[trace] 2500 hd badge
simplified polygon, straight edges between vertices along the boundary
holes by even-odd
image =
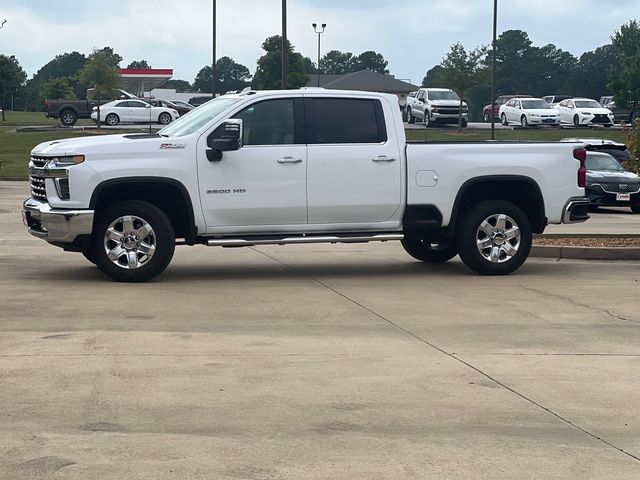
[[[208,194],[226,194],[237,193],[239,194],[246,193],[246,189],[209,189],[205,191]]]

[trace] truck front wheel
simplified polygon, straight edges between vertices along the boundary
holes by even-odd
[[[173,226],[165,214],[157,207],[147,202],[132,200],[133,201],[120,202],[108,207],[97,217],[92,238],[91,257],[102,272],[113,280],[124,282],[142,282],[150,280],[163,272],[170,262],[175,248],[175,236]]]
[[[482,201],[474,206],[460,219],[456,234],[456,244],[459,255],[467,267],[480,274],[487,275],[503,275],[510,274],[521,266],[527,258],[530,252],[532,243],[532,231],[529,219],[521,209],[509,202],[497,200]]]
[[[406,252],[414,258],[426,263],[443,263],[451,259],[457,255],[457,250],[454,242],[434,243],[427,239],[404,238],[401,243]]]

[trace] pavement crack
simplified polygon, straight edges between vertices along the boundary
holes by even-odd
[[[275,257],[253,247],[248,247],[256,252],[267,257],[291,270],[316,282],[332,292],[382,320],[391,326],[401,331],[426,345],[458,362],[481,375],[523,400],[553,416],[560,421],[605,445],[632,459],[640,462],[640,457],[635,455],[591,432],[573,422],[533,399],[509,386],[477,367],[458,356],[447,351],[415,333],[402,326],[385,316],[366,306],[310,274],[299,270]],[[586,305],[582,305],[566,297],[558,296],[561,298],[568,300],[576,305],[583,306],[587,308],[596,308]],[[529,290],[540,293],[544,293],[530,288]],[[640,323],[633,320],[627,320],[636,323]],[[621,318],[623,321],[628,319]],[[523,288],[528,289],[524,285]]]
[[[611,311],[607,309],[579,302],[569,297],[564,295],[547,292],[543,290],[539,290],[525,285],[520,285],[523,289],[543,295],[558,299],[564,300],[575,306],[586,308],[591,310],[607,314],[609,316],[614,319],[637,324],[640,324],[640,320],[636,320],[622,316]]]

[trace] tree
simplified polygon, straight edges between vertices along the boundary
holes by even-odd
[[[105,58],[108,58],[108,62],[115,68],[119,68],[120,64],[124,58],[116,53],[114,51],[112,47],[104,47],[101,49],[94,49],[93,53],[92,55],[96,53],[100,53],[104,54]]]
[[[640,108],[640,22],[633,20],[621,26],[622,27],[612,35],[612,42],[614,47],[619,53],[621,60],[622,67],[619,72],[611,69],[609,86],[617,105],[631,110],[636,116]]]
[[[41,94],[42,98],[59,100],[66,99],[73,99],[75,95],[68,81],[65,77],[59,77],[55,78],[50,78],[43,83],[41,89]]]
[[[23,86],[27,76],[25,72],[17,61],[14,56],[6,56],[0,54],[0,93],[2,101],[2,121],[5,121],[5,96],[13,93],[14,94]]]
[[[609,76],[612,69],[618,73],[621,68],[621,62],[619,54],[613,45],[609,44],[597,48],[593,51],[587,52],[581,55],[577,68],[570,76],[567,83],[566,91],[585,97],[598,99],[602,95],[608,92],[608,88]]]
[[[441,76],[443,67],[440,65],[436,65],[428,71],[423,79],[422,84],[423,87],[430,87],[437,88],[442,86],[442,81]]]
[[[277,89],[282,88],[281,76],[283,51],[282,53],[282,40],[280,36],[276,35],[266,39],[262,46],[266,53],[259,58],[255,75],[254,74],[252,85],[254,89]],[[294,47],[287,40],[287,83],[286,87],[289,89],[296,89],[307,85],[309,79],[304,70],[304,63],[302,55],[294,51]]]
[[[126,69],[148,69],[152,68],[146,60],[135,60],[137,61],[133,61],[127,65]]]
[[[351,52],[341,52],[337,50],[332,50],[328,52],[321,58],[319,67],[320,73],[327,74],[346,74],[354,71],[353,69],[354,57]]]
[[[192,88],[191,84],[188,81],[179,79],[174,79],[166,82],[162,85],[163,88],[167,88],[174,89],[178,92],[190,91]]]
[[[93,87],[93,95],[96,97],[98,105],[97,114],[97,124],[100,129],[100,98],[110,98],[117,85],[115,58],[105,49],[100,50],[96,50],[89,56],[89,60],[80,72],[79,77],[82,82]]]
[[[41,95],[42,91],[42,84],[50,78],[63,77],[67,78],[70,86],[73,90],[76,98],[84,98],[86,86],[82,85],[78,78],[79,71],[83,68],[87,61],[87,59],[84,54],[75,51],[73,52],[60,54],[39,69],[32,78],[28,80],[25,88],[26,108],[32,111],[42,110],[44,103],[44,99]]]
[[[384,58],[383,55],[374,51],[365,51],[353,59],[352,67],[352,71],[368,70],[383,74],[388,74],[389,70],[387,69],[388,63]]]
[[[225,56],[220,58],[216,61],[215,78],[215,93],[224,93],[228,91],[241,90],[249,85],[250,73],[247,67],[236,62],[229,57]],[[211,66],[204,66],[198,73],[193,84],[194,89],[203,92],[212,92],[212,70]]]
[[[474,86],[481,83],[485,78],[487,71],[482,59],[486,52],[486,47],[479,47],[471,51],[467,51],[461,43],[455,43],[441,63],[442,68],[439,74],[443,83],[457,92],[460,98],[460,104],[458,124],[458,130],[461,131],[462,127],[462,104],[465,98],[465,94]]]

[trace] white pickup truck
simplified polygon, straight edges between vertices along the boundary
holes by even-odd
[[[400,240],[409,255],[428,263],[444,262],[459,254],[464,263],[477,273],[493,275],[513,273],[529,255],[533,233],[542,233],[548,223],[584,222],[588,217],[584,187],[586,153],[581,143],[453,143],[407,144],[396,96],[364,92],[303,89],[284,91],[250,91],[218,97],[154,134],[115,135],[45,142],[33,148],[29,168],[32,196],[24,202],[23,219],[30,233],[66,250],[80,252],[112,279],[132,282],[149,280],[162,272],[170,262],[177,244],[231,247],[273,244],[360,242]]]
[[[422,121],[426,127],[434,126],[439,123],[444,124],[457,124],[461,116],[462,127],[467,127],[468,119],[468,107],[467,103],[461,100],[457,93],[450,89],[442,88],[420,88],[413,97],[407,97],[405,109],[405,115],[408,123],[412,124],[418,121]]]

